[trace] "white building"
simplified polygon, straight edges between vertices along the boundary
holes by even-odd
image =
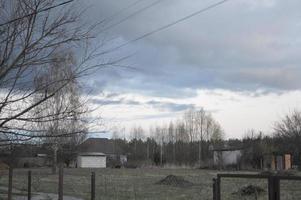
[[[78,155],[77,160],[77,167],[82,168],[106,168],[106,156],[104,153],[92,152],[88,152],[86,153],[82,153]]]
[[[120,167],[125,165],[127,161],[127,156],[123,154],[122,149],[112,140],[110,140],[106,138],[89,138],[80,144],[77,150],[78,154],[77,159],[77,167],[82,168],[97,168],[116,167]]]

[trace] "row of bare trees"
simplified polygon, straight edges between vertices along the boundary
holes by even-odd
[[[221,126],[213,118],[209,113],[202,109],[200,110],[189,110],[183,114],[183,118],[165,124],[152,126],[148,132],[138,125],[131,129],[131,135],[130,140],[126,141],[123,137],[118,138],[117,134],[115,134],[114,141],[130,156],[129,161],[138,161],[138,164],[156,164],[161,165],[165,164],[207,166],[212,158],[212,154],[211,147],[222,147],[226,146],[242,148],[243,154],[241,162],[246,166],[250,168],[258,169],[262,169],[262,160],[265,155],[280,154],[285,154],[290,153],[293,157],[293,165],[301,165],[301,111],[294,111],[275,123],[272,135],[265,135],[264,133],[253,130],[248,131],[242,139],[229,139],[225,140]]]
[[[211,114],[203,109],[198,110],[190,109],[185,112],[182,118],[165,124],[152,126],[148,132],[139,126],[133,127],[130,132],[131,139],[129,145],[133,145],[131,150],[133,159],[140,159],[152,160],[162,164],[166,162],[177,164],[202,164],[204,161],[209,159],[208,153],[209,149],[209,146],[222,140],[224,135],[222,128],[219,124],[211,115]]]

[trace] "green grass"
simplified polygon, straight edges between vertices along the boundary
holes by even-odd
[[[193,200],[212,200],[212,180],[216,175],[217,171],[190,169],[96,169],[96,184],[96,199],[115,200],[137,199],[151,200],[149,199],[164,200],[182,200],[186,199]],[[90,199],[90,176],[92,170],[86,169],[64,169],[64,194],[85,199]],[[241,199],[256,199],[252,196],[247,198],[231,194],[237,191],[242,186],[250,184],[257,185],[266,190],[266,193],[259,196],[258,200],[268,199],[267,198],[267,181],[263,180],[233,179],[222,180],[222,199],[230,200]],[[33,178],[32,179],[32,188],[33,192],[57,193],[58,182],[58,176],[50,174],[50,169],[32,169]],[[154,184],[170,174],[181,176],[195,185],[191,187],[185,188]],[[284,200],[292,200],[301,198],[294,198],[294,196],[301,196],[299,191],[301,187],[301,183],[283,182],[281,186],[284,192],[281,193]],[[14,174],[13,188],[26,192],[27,184],[27,170],[19,169],[15,169]],[[0,177],[0,186],[7,186],[7,172]],[[295,191],[295,195],[288,196]]]

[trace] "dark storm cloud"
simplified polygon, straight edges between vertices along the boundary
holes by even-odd
[[[126,46],[121,50],[126,54],[135,53],[132,57],[122,63],[137,68],[137,71],[114,69],[109,72],[100,72],[93,77],[90,84],[96,91],[105,90],[116,92],[135,92],[146,95],[175,98],[183,98],[197,96],[195,89],[207,88],[211,89],[218,88],[253,91],[257,89],[276,90],[290,90],[301,89],[300,78],[301,73],[300,68],[301,58],[298,54],[301,50],[301,19],[299,10],[301,2],[297,0],[293,0],[288,2],[279,0],[242,0],[240,1],[232,1],[201,15],[137,42]],[[137,37],[145,33],[215,2],[210,0],[200,1],[174,1],[167,0],[149,9],[111,29],[105,32],[119,38],[119,42],[111,45],[114,46]],[[89,20],[101,20],[134,1],[128,0],[124,1],[92,0],[88,2],[91,6]],[[136,10],[153,2],[149,0],[145,0],[103,25],[108,26],[117,22]],[[174,106],[174,110],[183,108]]]

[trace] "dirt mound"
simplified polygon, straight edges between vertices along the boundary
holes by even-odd
[[[168,176],[156,183],[157,184],[162,185],[166,185],[178,187],[188,187],[193,186],[193,183],[190,182],[186,180],[182,177],[180,176],[168,175]]]
[[[260,194],[265,192],[265,190],[258,186],[250,185],[246,185],[248,186],[245,186],[241,188],[236,192],[232,193],[235,194],[237,194],[242,196],[246,196],[257,195],[255,194],[259,195],[260,195]]]

